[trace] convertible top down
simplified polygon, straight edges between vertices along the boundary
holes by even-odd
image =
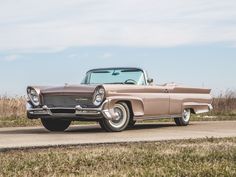
[[[28,118],[33,119],[40,118],[44,127],[51,131],[63,131],[67,129],[72,121],[80,120],[93,121],[97,121],[104,130],[116,132],[125,130],[128,127],[132,127],[136,121],[140,120],[166,118],[173,118],[178,126],[185,126],[189,124],[191,114],[196,114],[205,113],[212,110],[212,98],[210,94],[211,90],[203,88],[197,88],[182,86],[175,84],[153,85],[153,79],[148,78],[147,73],[143,70],[139,68],[134,68],[127,67],[123,68],[106,68],[94,69],[87,72],[83,82],[79,85],[66,85],[59,87],[37,86],[27,86],[27,92],[28,96],[27,111]]]

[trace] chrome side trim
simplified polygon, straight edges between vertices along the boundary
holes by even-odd
[[[208,106],[208,109],[199,110],[194,113],[199,114],[210,112],[209,111],[213,110],[213,106],[210,104],[206,105]]]
[[[175,115],[164,115],[152,116],[148,116],[134,117],[134,120],[141,120],[139,121],[146,120],[151,120],[166,119],[171,119],[175,118],[182,117],[182,114],[177,114]]]

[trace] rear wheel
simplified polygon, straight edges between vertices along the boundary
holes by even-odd
[[[183,114],[182,112],[182,117],[178,118],[176,118],[174,119],[177,126],[185,126],[189,125],[190,120],[191,116],[191,110],[189,109],[184,109]]]
[[[57,132],[61,132],[65,131],[70,125],[71,123],[72,122],[68,120],[54,119],[41,119],[41,121],[43,125],[47,130]]]
[[[130,120],[130,112],[129,108],[126,103],[122,102],[115,104],[114,111],[116,115],[117,113],[117,118],[113,120],[108,120],[104,118],[99,122],[100,126],[105,130],[109,132],[118,132],[122,131],[127,128],[128,125]]]

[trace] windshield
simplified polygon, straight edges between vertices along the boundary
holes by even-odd
[[[99,70],[95,70],[88,72],[84,82],[82,83],[87,84],[125,84],[142,85],[146,85],[146,83],[143,71],[139,69],[103,69]]]

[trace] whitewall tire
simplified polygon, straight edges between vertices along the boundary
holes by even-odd
[[[104,129],[109,132],[118,132],[122,131],[126,129],[130,121],[130,112],[129,108],[127,104],[123,102],[118,102],[120,103],[115,104],[114,109],[115,114],[117,114],[117,118],[113,120],[108,120],[104,118],[100,121],[99,122],[100,126]]]
[[[185,126],[189,125],[190,120],[191,116],[191,110],[189,109],[184,109],[183,114],[182,112],[182,117],[178,118],[176,118],[174,119],[177,126]]]

